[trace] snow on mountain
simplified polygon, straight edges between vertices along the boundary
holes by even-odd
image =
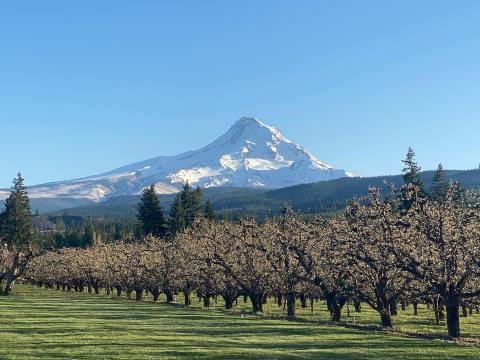
[[[100,175],[67,181],[56,182],[29,187],[29,193],[32,198],[64,198],[87,199],[98,201],[110,197],[122,195],[139,194],[145,186],[155,184],[157,191],[162,194],[175,193],[188,181],[190,184],[207,188],[225,186],[262,188],[273,189],[300,184],[353,176],[350,172],[334,168],[318,160],[302,147],[285,138],[278,129],[269,126],[254,118],[241,118],[222,136],[202,149],[188,152],[175,156],[162,156],[125,166]],[[0,191],[0,200],[8,194]]]

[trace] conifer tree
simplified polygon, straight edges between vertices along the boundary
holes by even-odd
[[[187,181],[181,192],[180,197],[184,213],[184,222],[186,228],[190,227],[193,223],[196,217],[200,215],[202,210],[201,205],[203,195],[199,186],[194,191]]]
[[[400,206],[402,210],[406,210],[410,209],[415,199],[410,198],[405,196],[405,192],[409,185],[415,186],[418,190],[417,196],[421,197],[425,197],[424,185],[420,175],[421,168],[415,160],[415,153],[413,149],[409,147],[408,151],[406,155],[406,159],[401,161],[404,163],[404,167],[402,170],[403,174],[403,178],[405,186],[403,187],[401,199],[402,198]]]
[[[194,223],[195,218],[201,215],[202,213],[202,205],[203,193],[200,187],[198,187],[193,191],[192,195],[191,212],[190,225]]]
[[[160,203],[159,197],[155,190],[155,186],[151,185],[143,190],[143,195],[138,206],[138,212],[137,217],[141,224],[142,231],[143,235],[152,235],[158,237],[165,237],[167,230],[166,222],[164,216]]]
[[[207,220],[211,220],[212,221],[216,219],[216,216],[214,208],[212,203],[210,199],[207,199],[204,210],[204,216]]]
[[[435,201],[440,202],[440,203],[445,201],[448,192],[449,186],[445,178],[445,175],[442,164],[439,164],[434,174],[431,191],[430,192],[430,198]]]
[[[87,224],[85,226],[83,236],[83,242],[82,246],[87,248],[95,244],[96,236],[95,231],[91,220],[89,217]]]
[[[171,234],[174,235],[177,233],[182,232],[185,228],[185,214],[180,193],[178,193],[175,198],[174,202],[170,208],[169,229]]]
[[[9,249],[15,249],[19,250],[27,248],[31,243],[33,236],[32,220],[31,209],[29,200],[27,190],[24,184],[24,179],[19,172],[17,176],[13,181],[13,187],[10,196],[6,199],[5,206],[5,210],[1,217],[0,232],[3,240]]]
[[[404,163],[404,167],[402,170],[403,174],[403,179],[405,184],[411,184],[423,189],[424,185],[422,179],[421,181],[420,174],[421,168],[415,160],[415,153],[413,149],[409,148],[406,155],[406,159],[401,161]]]
[[[192,189],[188,181],[184,184],[184,185],[180,194],[180,199],[184,214],[184,219],[185,225],[186,227],[189,223],[188,219],[190,215],[192,204]]]

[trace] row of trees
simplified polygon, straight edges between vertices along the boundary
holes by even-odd
[[[137,300],[141,300],[147,290],[156,301],[160,293],[164,293],[169,301],[173,301],[173,294],[183,293],[187,307],[191,302],[191,293],[197,293],[208,307],[213,297],[223,297],[227,309],[231,308],[239,296],[247,296],[250,300],[253,312],[261,312],[268,296],[274,296],[281,302],[284,298],[288,317],[296,317],[296,300],[306,305],[306,299],[323,298],[327,303],[332,321],[339,321],[342,308],[346,302],[365,303],[377,311],[383,327],[391,327],[397,303],[411,303],[416,307],[420,303],[433,303],[436,309],[445,307],[449,336],[460,337],[459,310],[460,305],[477,304],[480,294],[480,207],[472,197],[458,202],[453,195],[458,191],[458,184],[452,184],[440,202],[423,196],[417,186],[409,184],[402,188],[400,198],[381,199],[377,189],[371,189],[368,196],[351,202],[342,216],[328,219],[318,218],[310,224],[302,220],[286,207],[280,216],[260,224],[255,219],[244,219],[237,223],[196,218],[191,227],[167,240],[151,237],[140,243],[118,243],[99,246],[85,250],[69,249],[48,253],[35,259],[27,276],[33,281],[81,291],[86,287],[97,293],[101,287],[108,292],[135,294]],[[409,209],[403,208],[408,201]]]
[[[459,306],[478,305],[480,293],[480,209],[476,195],[467,193],[457,184],[446,184],[440,165],[430,194],[426,192],[419,176],[420,169],[414,159],[413,150],[409,150],[405,163],[404,175],[405,185],[399,189],[392,188],[392,195],[386,198],[380,196],[378,189],[371,188],[367,197],[352,200],[342,215],[332,218],[317,218],[305,221],[286,207],[278,217],[261,222],[248,218],[236,222],[216,221],[210,205],[200,207],[200,190],[193,190],[187,184],[171,209],[170,223],[165,220],[154,187],[147,188],[139,206],[139,218],[144,236],[113,243],[97,242],[87,249],[69,248],[47,252],[33,259],[23,279],[51,287],[99,293],[101,289],[142,299],[147,291],[157,300],[162,292],[170,302],[175,294],[183,293],[186,306],[190,305],[192,293],[197,293],[208,307],[212,298],[223,297],[227,309],[233,307],[239,295],[249,298],[254,312],[261,312],[268,297],[274,296],[279,303],[285,302],[288,317],[296,317],[296,301],[306,307],[307,300],[322,299],[326,301],[332,321],[340,321],[342,307],[351,300],[359,310],[362,302],[376,310],[383,326],[391,327],[398,303],[411,303],[415,310],[420,302],[433,304],[437,319],[446,310],[448,332],[451,337],[460,337]],[[6,284],[1,292],[8,293],[14,281],[22,275],[33,255],[30,244],[28,227],[29,207],[23,180],[19,175],[3,215],[0,227],[5,244],[0,255],[0,280]]]

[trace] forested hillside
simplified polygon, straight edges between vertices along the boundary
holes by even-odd
[[[275,214],[286,202],[295,210],[304,213],[330,213],[343,209],[349,199],[366,194],[371,186],[379,188],[385,194],[388,190],[388,183],[399,187],[402,183],[402,175],[389,176],[346,178],[294,186],[272,191],[237,188],[222,188],[206,189],[203,196],[212,201],[216,211],[226,217],[236,217],[244,215],[266,216]],[[104,202],[70,209],[63,211],[52,213],[54,215],[69,214],[67,215],[118,218],[130,218],[135,216],[140,196],[123,196],[112,198]],[[464,188],[476,189],[480,188],[480,169],[462,171],[458,170],[445,170],[446,180],[457,180]],[[431,185],[434,171],[426,171],[421,173],[421,177],[428,189]],[[173,203],[175,195],[160,195],[160,200],[166,208]]]

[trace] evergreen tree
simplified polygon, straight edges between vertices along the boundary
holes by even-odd
[[[416,186],[423,190],[424,186],[423,182],[420,176],[421,167],[417,163],[415,160],[415,153],[413,149],[409,147],[405,160],[401,160],[404,164],[404,168],[402,169],[403,175],[403,179],[405,184],[411,184]]]
[[[184,186],[180,195],[180,199],[182,204],[184,215],[184,222],[186,228],[190,227],[193,223],[196,217],[200,215],[201,213],[202,192],[199,186],[194,191],[187,181]]]
[[[194,190],[187,181],[183,187],[181,192],[176,196],[175,200],[170,209],[170,213],[169,226],[171,234],[178,233],[191,226],[196,218],[202,214],[202,200],[203,194],[201,189],[199,186]]]
[[[405,185],[402,189],[400,209],[402,210],[406,210],[410,209],[416,199],[405,196],[405,192],[407,191],[407,186],[410,184],[415,186],[419,189],[417,195],[421,198],[425,197],[424,185],[420,175],[421,168],[415,160],[415,153],[413,149],[409,148],[406,155],[406,159],[401,161],[404,163],[404,167],[402,170],[404,183]]]
[[[24,179],[19,172],[17,176],[13,181],[13,187],[10,196],[6,199],[5,206],[5,210],[1,216],[0,231],[2,239],[7,245],[8,249],[15,249],[19,250],[27,248],[31,243],[33,237],[33,233],[31,209],[29,200],[27,190],[24,184]]]
[[[180,199],[184,214],[185,227],[187,225],[189,216],[190,215],[189,213],[192,206],[191,203],[192,203],[192,199],[191,192],[192,194],[192,189],[188,181],[184,184],[184,185],[181,192],[180,193]]]
[[[159,197],[155,190],[155,186],[151,185],[143,190],[143,194],[139,204],[138,205],[138,212],[137,217],[141,224],[141,228],[143,235],[152,235],[158,237],[165,237],[167,230],[166,222],[164,216],[160,203]]]
[[[204,210],[204,217],[209,220],[215,220],[216,218],[215,209],[214,211],[213,205],[210,199],[207,199]]]
[[[452,200],[454,204],[459,205],[466,201],[467,193],[466,189],[465,189],[458,181],[453,184]]]
[[[174,203],[170,206],[170,216],[169,223],[170,233],[174,235],[175,234],[184,230],[185,228],[185,214],[184,209],[182,203],[181,195],[180,193],[176,195]]]
[[[449,186],[445,178],[445,175],[442,164],[439,164],[434,174],[431,191],[430,192],[430,198],[435,201],[442,203],[446,200],[447,195]]]
[[[83,237],[83,247],[89,247],[95,244],[96,236],[94,228],[91,219],[89,218],[84,230]]]
[[[202,214],[203,193],[200,187],[198,187],[193,191],[192,195],[191,208],[191,212],[190,225],[192,224],[196,217],[201,216]]]

